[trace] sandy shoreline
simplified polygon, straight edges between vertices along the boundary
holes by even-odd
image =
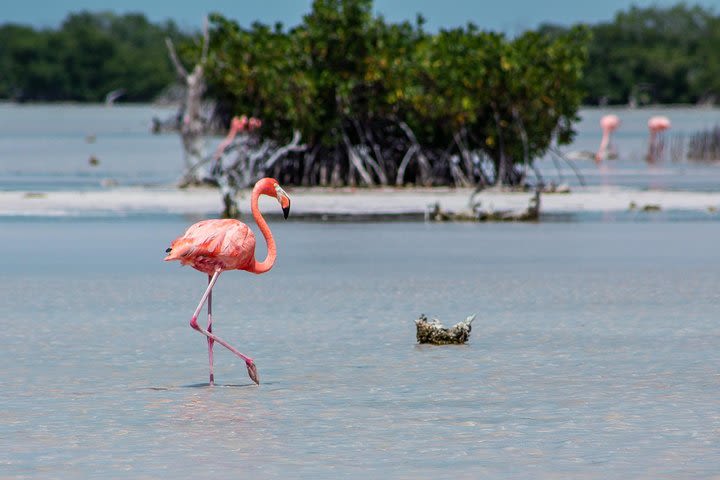
[[[119,188],[84,192],[76,191],[36,192],[19,191],[0,192],[0,216],[81,216],[97,214],[179,214],[215,216],[221,210],[220,197],[216,190],[203,188],[182,190],[174,188]],[[370,217],[422,218],[429,205],[439,202],[442,209],[455,212],[468,209],[468,200],[473,190],[440,188],[426,189],[313,189],[297,188],[288,190],[292,198],[292,213],[299,218]],[[575,188],[570,194],[543,194],[541,202],[541,214],[628,211],[632,203],[639,210],[651,206],[664,210],[714,211],[720,207],[720,192],[660,191],[645,191],[612,187]],[[486,191],[476,196],[484,209],[493,211],[525,209],[532,194]],[[261,208],[271,214],[276,210],[271,198],[261,200]],[[239,200],[243,213],[249,210],[249,194]]]

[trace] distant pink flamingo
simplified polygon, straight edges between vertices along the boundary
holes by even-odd
[[[647,158],[648,162],[653,163],[660,158],[664,145],[663,139],[661,135],[663,131],[668,130],[671,126],[670,120],[664,116],[653,116],[648,121],[648,127],[650,131],[650,137]]]
[[[218,146],[213,156],[213,171],[218,167],[218,162],[225,150],[232,142],[239,132],[246,131],[251,132],[256,129],[261,127],[262,121],[254,117],[248,118],[244,114],[240,117],[235,116],[231,121],[230,128],[226,137]]]
[[[596,163],[600,164],[607,154],[607,150],[610,144],[610,139],[612,132],[618,128],[620,124],[620,120],[617,115],[610,114],[612,115],[605,115],[601,118],[600,125],[603,131],[603,134],[600,146],[595,158]]]
[[[258,373],[254,361],[212,333],[212,290],[221,272],[228,270],[245,270],[252,273],[260,274],[269,271],[275,263],[277,253],[274,239],[268,226],[258,209],[258,201],[261,194],[276,197],[280,204],[285,218],[289,216],[290,200],[287,194],[279,185],[277,181],[271,178],[263,178],[257,182],[252,192],[251,203],[252,214],[267,243],[267,257],[260,263],[255,258],[255,236],[245,223],[232,219],[205,220],[190,226],[184,234],[173,241],[166,251],[165,261],[179,260],[183,265],[188,265],[208,275],[208,286],[199,303],[190,321],[191,327],[207,336],[210,374],[210,386],[214,385],[213,360],[213,343],[217,342],[245,361],[250,378],[259,385]],[[198,325],[197,318],[206,300],[208,304],[208,325],[207,330]]]

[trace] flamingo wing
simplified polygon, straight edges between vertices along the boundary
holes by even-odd
[[[255,239],[251,230],[243,223],[237,220],[229,219],[222,220],[205,220],[190,226],[184,234],[173,241],[165,261],[180,260],[183,265],[190,265],[203,272],[210,273],[218,269],[224,270],[241,269],[247,266],[254,259]]]

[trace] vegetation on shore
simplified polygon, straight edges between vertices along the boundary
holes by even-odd
[[[720,15],[706,8],[680,3],[674,6],[641,8],[635,6],[626,11],[617,13],[613,21],[596,24],[591,27],[593,39],[589,46],[589,60],[584,70],[583,85],[585,92],[584,104],[625,104],[634,105],[675,103],[692,104],[720,104]],[[539,30],[545,33],[565,33],[568,28],[545,26]]]
[[[372,0],[316,0],[301,24],[289,31],[257,24],[247,29],[219,15],[211,15],[210,46],[206,69],[210,93],[231,113],[243,113],[262,119],[262,137],[290,140],[293,131],[299,131],[307,148],[301,155],[291,155],[276,164],[273,173],[285,184],[322,185],[426,185],[449,184],[464,186],[524,183],[534,161],[554,143],[567,144],[574,136],[573,124],[583,95],[579,87],[589,37],[586,28],[578,27],[552,37],[531,31],[512,39],[496,33],[480,32],[474,25],[433,34],[424,31],[423,22],[394,24],[372,15]]]
[[[272,162],[272,171],[260,171],[293,185],[455,185],[459,186],[522,185],[533,175],[533,161],[555,146],[570,143],[574,134],[573,126],[581,103],[710,102],[720,90],[720,63],[713,51],[720,42],[720,17],[700,7],[636,8],[618,14],[614,21],[593,26],[558,27],[546,25],[513,38],[482,31],[473,25],[432,33],[425,30],[421,16],[414,22],[390,23],[372,13],[372,0],[315,0],[309,13],[293,29],[256,23],[247,29],[217,13],[210,17],[209,49],[203,56],[198,34],[182,34],[172,22],[153,26],[144,16],[82,13],[70,15],[58,30],[40,30],[14,25],[0,26],[0,99],[99,101],[115,90],[124,100],[147,101],[173,82],[173,67],[166,49],[166,37],[176,44],[183,59],[203,58],[202,71],[208,95],[217,101],[216,114],[228,125],[232,116],[243,114],[262,119],[262,128],[251,135],[280,146],[301,135],[303,148]],[[258,153],[246,151],[249,159]]]
[[[190,39],[191,35],[181,33],[174,23],[152,24],[141,14],[116,15],[108,12],[98,13],[81,12],[69,15],[58,29],[46,29],[38,30],[28,26],[9,24],[0,26],[0,98],[21,101],[63,101],[96,102],[103,101],[110,92],[115,91],[125,101],[150,101],[175,80],[164,42],[165,37]]]
[[[41,29],[9,23],[0,26],[0,99],[40,101],[102,101],[110,90],[124,88],[127,92],[123,100],[151,101],[174,79],[173,68],[167,57],[163,38],[169,35],[175,42],[196,40],[197,32],[181,32],[173,22],[152,25],[142,14],[115,15],[107,12],[80,12],[70,14],[57,29]],[[613,20],[588,26],[593,36],[589,44],[589,60],[583,70],[584,104],[715,103],[720,102],[720,57],[716,53],[720,48],[720,14],[703,7],[679,3],[669,7],[634,7],[617,13]],[[553,35],[568,31],[571,27],[544,25],[537,30],[542,35]],[[266,27],[271,33],[277,28]]]

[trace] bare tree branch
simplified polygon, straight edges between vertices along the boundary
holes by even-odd
[[[454,179],[456,186],[466,187],[471,186],[471,183],[460,167],[460,159],[458,155],[452,155],[449,160],[452,175]]]
[[[518,126],[521,139],[523,147],[523,151],[524,169],[523,177],[527,176],[527,171],[530,164],[529,153],[528,137],[521,118],[515,106],[512,110],[512,114],[516,123]]]
[[[418,164],[420,167],[420,171],[421,183],[426,186],[432,183],[431,167],[429,162],[423,152],[417,139],[412,130],[404,121],[400,121],[399,125],[409,139],[417,148],[417,156]]]
[[[569,165],[576,175],[581,185],[583,186],[587,185],[583,177],[573,162],[569,159],[556,147],[551,147],[551,152],[555,154],[562,159]]]
[[[384,171],[376,160],[372,158],[368,151],[369,149],[366,145],[361,145],[356,147],[356,151],[365,162],[371,167],[378,177],[380,184],[384,186],[388,184],[388,180],[386,175]]]
[[[402,186],[404,179],[405,171],[410,160],[417,150],[418,147],[414,144],[407,150],[398,168],[396,179],[396,186]]]
[[[203,36],[202,51],[201,55],[200,64],[204,66],[206,62],[208,54],[209,44],[209,36],[208,17],[205,15],[203,25]]]
[[[175,67],[178,76],[181,81],[186,81],[188,74],[186,70],[180,61],[177,55],[174,45],[172,41],[169,37],[165,37],[165,42],[172,62]]]
[[[347,150],[348,157],[352,165],[358,172],[365,183],[369,186],[375,185],[372,178],[364,167],[360,158],[354,147],[351,144],[345,132],[343,132],[343,139],[346,146]]]
[[[264,164],[263,167],[266,170],[272,168],[276,161],[284,156],[288,153],[292,151],[301,151],[306,149],[306,145],[299,145],[301,135],[299,131],[295,130],[293,134],[293,138],[290,143],[276,150]]]

